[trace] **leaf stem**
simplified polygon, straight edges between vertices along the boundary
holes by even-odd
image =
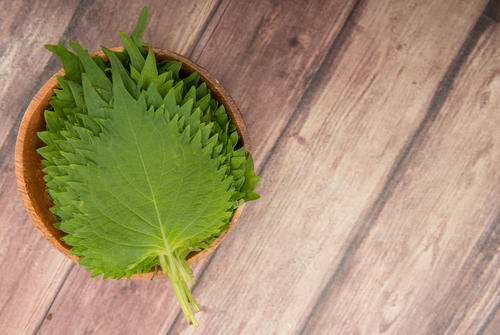
[[[194,283],[192,276],[192,273],[187,264],[185,259],[180,258],[175,251],[173,254],[169,253],[159,256],[160,264],[163,270],[168,276],[177,298],[184,315],[188,323],[193,325],[194,327],[198,327],[198,323],[195,318],[193,310],[196,312],[200,311],[187,285],[187,282]]]

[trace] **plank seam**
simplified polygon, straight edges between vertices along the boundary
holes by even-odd
[[[341,273],[347,263],[348,259],[361,244],[377,220],[382,210],[392,194],[392,191],[399,182],[397,176],[403,174],[406,169],[403,166],[411,156],[410,152],[420,138],[426,134],[424,132],[435,119],[442,107],[457,75],[460,69],[465,62],[475,46],[479,38],[486,29],[489,24],[481,15],[469,33],[459,50],[451,62],[445,74],[439,83],[429,105],[427,112],[418,127],[405,146],[398,155],[392,167],[381,191],[372,205],[369,209],[367,214],[358,220],[360,228],[354,233],[354,237],[348,243],[344,253],[335,271],[329,279],[319,295],[316,301],[307,317],[299,334],[304,334],[310,322],[324,300],[327,293]]]
[[[496,22],[500,22],[500,2],[497,0],[490,0],[483,14]]]
[[[500,309],[500,298],[499,298],[496,304],[490,312],[487,317],[485,321],[481,326],[478,331],[476,335],[483,335],[485,330],[486,330],[489,325],[494,318],[496,314]]]
[[[260,34],[260,32],[264,24],[266,15],[265,13],[260,19],[259,23],[258,23],[256,28],[250,40],[250,41],[242,54],[243,58],[243,60],[253,46]]]
[[[53,305],[62,289],[73,269],[74,269],[76,265],[77,264],[72,262],[72,263],[65,276],[62,282],[52,300],[49,306],[43,316],[38,325],[33,333],[33,335],[37,335],[48,315]]]
[[[192,45],[191,50],[187,56],[190,60],[192,57],[196,47],[200,41],[214,17],[218,10],[222,2],[222,0],[218,0],[215,6],[211,11],[208,16],[202,28],[198,34],[193,44]]]
[[[218,18],[218,20],[214,28],[207,39],[207,41],[204,45],[201,51],[199,53],[197,58],[196,56],[196,61],[199,61],[200,58],[208,44],[208,42],[211,38],[213,34],[216,30],[225,14],[227,9],[230,5],[230,3],[228,3],[226,7],[223,10],[221,14]],[[196,44],[194,44],[190,53],[190,58],[194,57],[194,53],[196,49]],[[200,38],[197,42],[197,43],[201,40],[202,36],[200,34]],[[206,27],[207,29],[208,27],[208,23]],[[215,10],[214,13],[215,15]]]
[[[321,76],[326,74],[326,70],[337,57],[342,47],[347,40],[346,35],[349,36],[351,32],[351,28],[350,25],[356,11],[357,11],[362,0],[357,0],[353,5],[347,17],[333,42],[332,43],[318,69],[312,76],[308,83],[306,88],[296,107],[265,158],[258,172],[258,175],[262,175],[266,167],[276,150],[288,129],[305,105],[310,94],[310,92],[314,92],[320,80]]]

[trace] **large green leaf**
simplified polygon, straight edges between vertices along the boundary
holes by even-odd
[[[80,243],[88,249],[82,256],[93,258],[95,269],[103,273],[114,272],[133,267],[148,255],[157,255],[177,252],[180,247],[192,251],[206,247],[206,240],[218,234],[231,215],[232,180],[224,177],[224,172],[208,147],[202,148],[201,129],[192,137],[189,127],[183,129],[178,116],[171,117],[162,107],[156,111],[148,110],[143,96],[137,101],[126,91],[121,81],[117,79],[114,83],[114,105],[101,135],[92,144],[82,143],[78,150],[87,149],[92,151],[92,162],[78,168],[79,182],[84,183],[85,191],[80,194],[82,215],[77,218],[82,221],[81,228],[73,232],[72,238],[84,238]],[[124,245],[117,258],[114,253],[108,254],[110,244]],[[107,230],[113,234],[107,236]],[[64,221],[61,227],[64,230]]]

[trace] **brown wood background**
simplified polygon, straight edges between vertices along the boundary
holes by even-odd
[[[0,3],[0,334],[473,334],[500,335],[500,33],[498,0],[420,0],[346,0],[284,1],[256,0],[145,1],[151,11],[145,38],[150,44],[184,54],[208,69],[227,88],[239,106],[248,125],[261,182],[257,189],[263,198],[248,205],[236,228],[213,255],[196,265],[194,295],[202,310],[197,316],[201,326],[196,330],[186,325],[166,278],[151,281],[97,280],[52,249],[31,224],[17,195],[14,173],[14,144],[21,117],[33,94],[61,65],[42,45],[46,43],[64,43],[74,38],[90,50],[119,44],[118,29],[130,31],[143,4],[135,1],[20,0]]]

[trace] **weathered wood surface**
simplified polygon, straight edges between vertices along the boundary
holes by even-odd
[[[52,58],[43,47],[43,43],[56,43],[62,38],[78,7],[78,1],[53,1],[49,2],[15,1],[1,1],[0,6],[0,77],[0,256],[0,268],[3,275],[0,281],[0,332],[7,334],[31,334],[38,325],[64,280],[69,264],[53,249],[47,246],[47,242],[36,232],[19,200],[14,173],[14,147],[19,121],[32,96],[43,82],[43,71]]]
[[[255,159],[257,166],[266,158],[293,113],[297,110],[304,92],[318,74],[321,65],[348,16],[357,2],[352,0],[323,1],[319,0],[305,2],[301,0],[271,2],[266,0],[259,1],[223,1],[210,24],[192,53],[192,57],[204,66],[228,88],[244,114],[255,149]]]
[[[359,248],[347,255],[335,274],[335,281],[324,291],[306,328],[306,333],[319,333],[322,328],[338,334],[356,330],[361,333],[386,332],[397,334],[477,334],[485,320],[479,316],[488,316],[498,303],[500,296],[500,212],[500,171],[498,167],[500,155],[500,94],[496,94],[500,88],[500,26],[490,24],[477,43],[456,77],[444,103],[434,116],[432,122],[426,122],[386,192],[385,204],[370,226]],[[358,298],[353,302],[353,291]]]
[[[495,309],[491,315],[489,315],[485,322],[483,326],[483,329],[478,332],[478,334],[485,335],[497,335],[498,331],[500,328],[500,303],[497,303],[497,305]]]
[[[484,13],[488,1],[333,1],[219,1],[150,1],[150,22],[144,39],[154,45],[183,53],[207,68],[231,92],[248,124],[258,168],[264,179],[258,187],[263,199],[248,205],[238,225],[213,256],[194,267],[197,283],[193,293],[203,311],[198,314],[200,330],[187,328],[166,279],[139,282],[90,279],[86,270],[72,265],[50,247],[29,223],[16,193],[13,172],[13,146],[18,123],[31,94],[60,65],[42,49],[42,44],[76,39],[89,49],[120,44],[115,31],[129,29],[142,4],[108,1],[0,3],[0,14],[15,11],[16,18],[0,22],[0,64],[1,124],[0,260],[4,275],[0,287],[0,324],[5,334],[159,334],[308,333],[349,334],[400,333],[499,334],[500,272],[499,268],[500,154],[500,88],[499,25]],[[37,51],[34,55],[15,48],[28,43]],[[14,83],[11,77],[22,74],[32,79]],[[52,18],[55,23],[49,27],[40,23]]]

